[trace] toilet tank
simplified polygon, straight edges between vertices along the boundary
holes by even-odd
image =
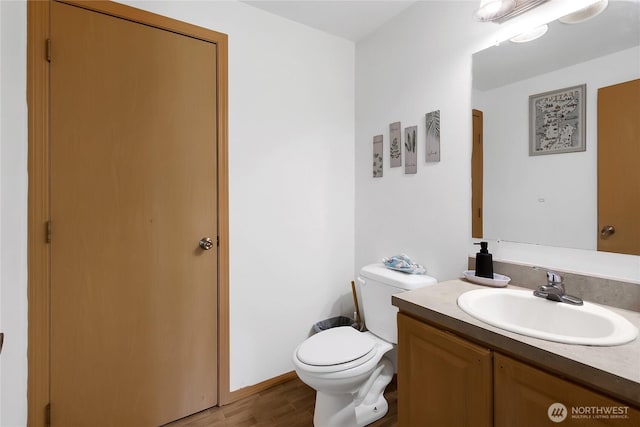
[[[364,266],[361,270],[358,279],[360,286],[361,302],[366,328],[379,337],[393,344],[397,343],[397,317],[398,310],[392,303],[391,295],[436,284],[437,280],[431,276],[402,273],[387,268],[381,263]]]

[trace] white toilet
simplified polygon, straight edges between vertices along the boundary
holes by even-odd
[[[296,371],[301,380],[317,391],[314,418],[314,427],[354,427],[366,426],[387,414],[388,405],[383,395],[385,387],[389,384],[395,371],[394,358],[388,357],[397,343],[397,308],[392,305],[391,295],[435,284],[437,279],[424,275],[413,275],[389,270],[382,263],[365,266],[361,269],[359,279],[364,318],[368,331],[360,332],[349,326],[328,329],[310,337],[296,348],[293,359]]]

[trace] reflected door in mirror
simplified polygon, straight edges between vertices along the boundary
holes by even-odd
[[[483,114],[480,110],[472,109],[473,124],[472,157],[472,238],[483,238],[483,213],[482,209],[483,199]]]
[[[640,168],[638,163],[640,159],[640,79],[598,89],[598,250],[602,251],[640,255],[640,222],[638,218],[640,210]]]

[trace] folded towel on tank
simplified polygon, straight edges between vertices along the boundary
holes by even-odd
[[[387,268],[394,270],[399,271],[410,274],[426,274],[426,269],[422,266],[412,261],[407,255],[403,254],[399,254],[388,258],[383,258],[382,261]]]

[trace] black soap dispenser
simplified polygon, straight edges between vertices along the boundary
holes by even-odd
[[[476,255],[476,265],[475,276],[480,277],[486,278],[493,279],[493,266],[492,255],[488,251],[488,242],[481,242],[479,243],[473,243],[481,246],[481,250]]]

